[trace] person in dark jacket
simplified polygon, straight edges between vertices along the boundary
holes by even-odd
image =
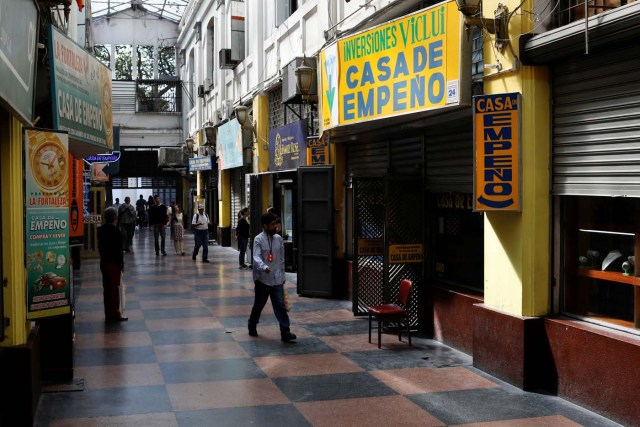
[[[105,318],[107,322],[125,321],[129,319],[123,315],[120,308],[120,292],[119,288],[124,267],[124,263],[122,247],[122,236],[120,230],[116,225],[117,219],[117,209],[113,207],[108,207],[104,213],[104,224],[98,228],[97,232],[98,244],[98,248],[100,256],[100,265],[103,281],[103,291]]]
[[[250,268],[245,265],[244,259],[245,260],[246,251],[250,234],[250,226],[248,220],[249,214],[250,216],[250,211],[248,207],[244,207],[240,211],[236,229],[236,235],[238,244],[239,256],[239,268],[241,269]]]

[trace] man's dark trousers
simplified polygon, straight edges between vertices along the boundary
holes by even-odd
[[[259,281],[255,281],[255,298],[254,303],[249,320],[249,330],[255,330],[258,323],[262,311],[269,297],[270,297],[274,313],[279,323],[281,332],[282,333],[290,332],[290,320],[284,305],[284,289],[282,285],[269,286]]]
[[[203,249],[203,260],[208,260],[208,240],[209,234],[208,230],[194,230],[194,237],[195,245],[192,257],[194,258],[198,255],[199,249],[202,245]]]
[[[164,225],[160,224],[154,224],[153,227],[154,236],[155,250],[156,254],[159,254],[160,250],[164,255],[165,251],[165,244],[166,234],[165,230]],[[159,246],[159,236],[161,241]]]

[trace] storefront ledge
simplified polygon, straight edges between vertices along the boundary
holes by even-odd
[[[637,405],[637,395],[640,382],[640,372],[637,368],[640,364],[640,337],[565,317],[545,318],[545,327],[557,375],[557,392],[558,396],[599,413],[624,425],[637,425],[640,418],[640,405]]]
[[[41,344],[39,328],[36,324],[32,329],[25,345],[9,347],[0,347],[0,389],[0,425],[17,425],[32,426],[41,391],[41,379],[40,370]]]
[[[433,335],[434,339],[468,354],[473,354],[473,338],[474,310],[473,305],[483,303],[483,297],[478,295],[454,290],[436,285],[432,287],[433,313]]]
[[[231,227],[217,227],[217,238],[216,240],[220,246],[226,247],[230,247],[231,245]]]
[[[544,319],[539,317],[521,317],[489,308],[483,304],[475,304],[473,312],[473,366],[524,390],[545,390],[554,392],[556,381],[549,345],[545,332]]]

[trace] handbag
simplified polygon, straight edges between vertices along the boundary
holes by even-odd
[[[291,303],[289,299],[287,288],[283,285],[283,291],[285,311],[290,312],[291,308]]]
[[[120,314],[123,315],[125,310],[126,304],[126,285],[124,279],[124,273],[122,273],[121,276],[120,284],[118,287],[119,292]]]

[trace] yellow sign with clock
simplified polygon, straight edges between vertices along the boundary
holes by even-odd
[[[37,143],[31,150],[29,159],[34,181],[43,193],[52,193],[58,191],[67,182],[68,176],[68,154],[58,135],[49,133],[40,133],[41,138],[35,138]]]

